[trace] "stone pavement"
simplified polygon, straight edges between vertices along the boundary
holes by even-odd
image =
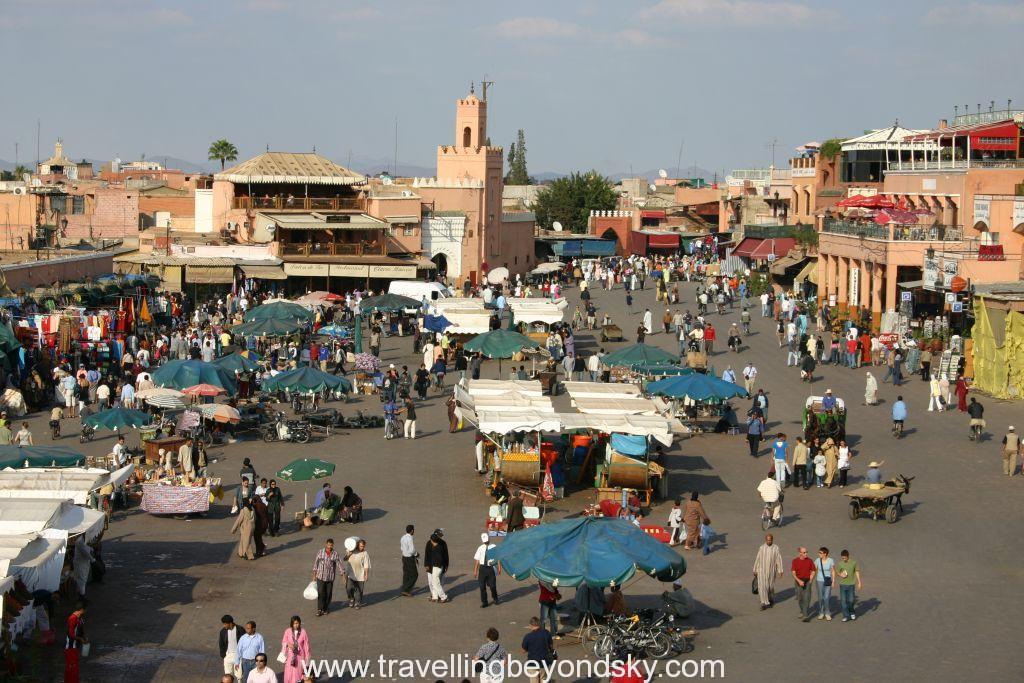
[[[1012,654],[1024,605],[1019,588],[1024,573],[1012,547],[1024,480],[1001,477],[998,442],[1008,424],[1024,425],[1022,406],[982,397],[991,435],[981,445],[968,441],[966,415],[926,413],[927,384],[913,378],[900,389],[911,410],[905,439],[896,442],[889,434],[889,410],[897,392],[891,385],[880,384],[881,406],[862,407],[864,372],[820,365],[813,387],[800,382],[796,368],[786,368],[771,325],[755,308],[750,344],[739,354],[718,350],[710,361],[719,374],[729,362],[738,373],[748,359],[760,368],[759,385],[769,392],[771,430],[798,434],[804,399],[829,387],[848,402],[848,440],[856,453],[850,480],[857,483],[871,459],[885,460],[884,473],[916,475],[902,518],[895,524],[847,517],[847,500],[839,489],[789,490],[783,527],[774,532],[787,566],[798,545],[830,547],[834,558],[847,547],[862,566],[857,622],[798,622],[791,581],[779,579],[777,608],[762,613],[749,590],[753,558],[762,537],[756,485],[770,466],[766,448],[756,461],[749,457],[744,436],[708,435],[677,442],[669,453],[672,497],[697,489],[720,537],[710,556],[688,551],[685,583],[699,602],[697,650],[687,656],[723,660],[727,678],[809,680],[827,676],[854,680],[907,678],[949,680],[983,672],[992,680],[1009,680],[1021,671]],[[473,469],[473,432],[448,435],[442,396],[432,393],[420,412],[418,440],[384,441],[381,430],[357,430],[304,446],[245,442],[212,450],[212,472],[233,484],[244,456],[251,457],[260,476],[271,476],[289,460],[306,455],[336,461],[334,489],[351,484],[366,504],[365,522],[355,527],[334,526],[303,533],[286,521],[286,534],[268,541],[268,555],[250,563],[235,557],[228,500],[217,503],[206,519],[155,518],[136,509],[117,514],[103,545],[109,569],[104,583],[90,587],[89,632],[95,647],[83,670],[85,681],[217,681],[221,666],[216,650],[220,617],[228,612],[240,623],[253,618],[267,641],[272,667],[291,614],[302,615],[316,658],[439,657],[476,651],[489,625],[497,627],[507,648],[515,654],[529,618],[537,613],[535,585],[498,577],[503,604],[480,610],[471,561],[489,502]],[[302,599],[313,556],[328,535],[339,541],[351,533],[367,539],[373,566],[364,610],[340,609],[341,587],[335,590],[335,611],[316,619],[314,603]],[[444,527],[452,558],[446,585],[452,603],[429,603],[422,573],[414,599],[398,596],[401,570],[397,543],[407,523],[415,523],[420,552],[432,528]],[[627,345],[646,305],[661,319],[651,289],[639,293],[629,316],[622,290],[594,292],[600,316],[606,309],[627,332]],[[630,605],[653,605],[664,586],[644,577],[625,589]],[[409,338],[390,338],[384,343],[383,360],[418,367]],[[284,517],[301,507],[303,491],[313,495],[321,483],[282,484],[288,499]],[[555,504],[555,517],[578,512],[593,494],[584,489]],[[60,680],[60,651],[55,646],[43,652],[43,680]],[[739,310],[712,316],[724,348],[729,322],[739,320]],[[342,412],[380,411],[376,397],[345,405]],[[39,443],[49,443],[44,415],[31,420]],[[676,350],[672,336],[656,333],[647,342]],[[96,454],[110,448],[110,437],[82,447]],[[589,351],[599,343],[584,331],[577,347]],[[692,285],[685,286],[683,309],[695,310]],[[564,646],[561,659],[585,657],[579,647]],[[670,506],[660,502],[651,519],[662,524]],[[488,361],[483,375],[497,377],[497,362]],[[570,312],[579,299],[575,289],[569,291]]]

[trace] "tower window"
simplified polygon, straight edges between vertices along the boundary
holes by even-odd
[[[471,147],[471,128],[468,126],[466,126],[463,131],[463,147]]]

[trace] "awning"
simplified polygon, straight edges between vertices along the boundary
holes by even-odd
[[[666,218],[666,210],[643,210],[640,212],[641,218],[651,218],[662,219]]]
[[[240,267],[245,277],[248,278],[268,280],[282,280],[287,279],[287,274],[285,274],[281,266],[253,265],[244,265],[243,263]]]
[[[923,280],[916,280],[914,281],[909,281],[897,283],[897,287],[904,289],[916,289],[921,288],[925,285]]]
[[[733,256],[750,258],[754,250],[760,245],[763,240],[756,238],[744,238],[736,247],[732,252]]]
[[[420,218],[412,215],[407,215],[405,216],[385,216],[384,219],[387,223],[392,225],[399,224],[420,224]]]
[[[803,255],[793,255],[787,254],[773,262],[769,269],[771,273],[782,276],[786,270],[796,267],[803,263],[808,258]]]
[[[661,248],[672,247],[678,247],[680,242],[679,235],[677,234],[647,234],[648,247],[657,247]]]
[[[234,279],[234,266],[186,266],[185,282],[192,284],[231,284]]]
[[[762,240],[761,244],[754,248],[749,258],[757,260],[769,260],[770,257],[779,258],[787,254],[795,245],[797,241],[793,238],[773,238]]]
[[[617,244],[616,240],[590,239],[583,239],[579,240],[563,240],[552,243],[552,249],[555,255],[560,256],[610,256],[615,254]]]
[[[807,280],[816,286],[818,283],[817,259],[811,259],[794,278],[794,284]]]

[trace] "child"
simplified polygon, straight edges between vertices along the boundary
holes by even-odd
[[[669,514],[668,519],[668,524],[671,530],[670,543],[671,546],[679,545],[682,526],[682,520],[683,516],[682,507],[682,500],[677,498],[672,509]]]
[[[814,469],[815,467],[816,485],[819,488],[825,487],[823,482],[826,471],[826,458],[823,453],[819,450],[813,459]]]

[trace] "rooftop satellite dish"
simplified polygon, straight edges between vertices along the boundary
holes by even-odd
[[[650,184],[649,187],[650,191],[654,192],[655,191],[657,190],[657,186],[654,184]]]
[[[668,172],[664,169],[659,169],[658,173],[659,177],[664,179],[668,177]]]
[[[31,176],[30,173],[26,172],[22,174],[22,180],[27,184],[25,185],[30,184],[31,180]]]
[[[563,227],[562,224],[558,221],[554,221],[552,224],[552,229],[557,232],[559,232],[563,231]]]

